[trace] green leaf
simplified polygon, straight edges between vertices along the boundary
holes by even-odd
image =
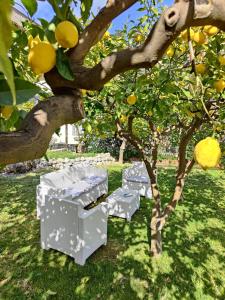
[[[85,24],[87,20],[90,15],[91,8],[93,3],[93,0],[81,0],[81,7],[80,5],[82,19]]]
[[[77,28],[79,32],[82,32],[83,30],[83,28],[81,24],[78,20],[73,14],[71,10],[69,10],[67,18],[67,20],[71,21]]]
[[[33,84],[29,82],[19,78],[15,78],[15,86],[17,94],[17,104],[21,104],[29,100],[36,94],[40,91],[40,88]],[[10,92],[10,89],[8,85],[6,80],[2,79],[0,81],[0,105],[12,105],[14,104],[12,96]]]
[[[70,67],[68,58],[64,52],[61,48],[57,50],[56,65],[58,71],[61,76],[68,80],[73,81],[75,77],[74,76]]]
[[[12,65],[8,56],[8,52],[12,42],[12,33],[11,12],[11,1],[9,0],[5,0],[4,5],[0,3],[0,72],[3,72],[10,88],[11,94],[12,94],[13,102],[14,106],[16,103],[16,97],[14,80],[13,71]]]
[[[35,0],[21,0],[22,3],[29,13],[31,15],[29,16],[33,16],[37,10],[37,1]]]

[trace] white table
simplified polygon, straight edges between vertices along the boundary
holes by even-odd
[[[113,192],[110,196],[106,198],[106,202],[108,203],[108,211],[109,215],[124,218],[130,221],[132,216],[135,212],[140,206],[140,195],[138,191],[125,189],[123,188],[119,188]]]

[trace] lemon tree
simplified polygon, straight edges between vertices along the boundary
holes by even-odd
[[[153,200],[153,214],[151,220],[151,251],[153,255],[161,255],[161,232],[168,218],[181,198],[185,179],[195,163],[193,155],[195,145],[206,138],[212,138],[218,141],[223,152],[225,80],[224,39],[225,17],[218,7],[224,8],[223,0],[211,1],[177,1],[167,9],[163,8],[161,1],[136,0],[116,1],[107,1],[97,13],[91,0],[46,0],[54,12],[51,20],[36,17],[40,2],[36,0],[20,0],[29,17],[17,27],[12,29],[10,18],[11,4],[15,1],[6,1],[6,5],[0,9],[1,28],[0,33],[0,109],[0,131],[8,134],[0,133],[0,164],[6,164],[28,159],[35,159],[44,155],[52,135],[61,125],[80,121],[85,118],[84,125],[87,136],[93,137],[97,130],[102,138],[115,134],[134,147],[145,164],[152,182]],[[157,164],[160,147],[166,147],[176,144],[178,151],[176,185],[170,202],[161,208],[159,187],[157,181]],[[137,11],[127,24],[119,24],[120,28],[115,31],[113,20],[131,7]],[[205,165],[201,160],[202,146],[195,157],[204,168],[211,165]],[[42,79],[51,87],[50,93],[44,90]],[[30,103],[39,102],[29,111]],[[138,2],[138,7],[132,5]],[[16,135],[13,130],[18,130]]]
[[[98,93],[90,95],[87,91],[85,105],[88,112],[87,120],[96,128],[101,128],[108,133],[106,127],[114,129],[117,135],[126,139],[126,141],[135,147],[141,159],[145,161],[149,174],[153,179],[151,165],[155,166],[159,156],[160,149],[178,148],[177,156],[178,162],[177,174],[181,177],[177,181],[177,186],[182,182],[184,183],[186,177],[195,163],[199,164],[204,169],[219,167],[223,145],[225,107],[223,97],[223,81],[217,78],[223,77],[223,68],[218,55],[222,51],[218,45],[218,41],[225,36],[221,33],[207,34],[204,27],[191,29],[191,37],[192,45],[198,54],[195,58],[194,65],[189,61],[189,51],[187,39],[183,37],[186,33],[182,33],[168,49],[159,64],[149,71],[131,71],[119,76],[108,84]],[[124,36],[124,41],[134,39],[124,30],[110,37],[110,43],[99,45],[99,49],[95,49],[95,55],[90,56],[88,61],[91,66],[99,51],[103,49],[107,52],[112,44],[123,43],[120,39]],[[161,214],[169,215],[169,206],[174,204],[180,196],[175,191],[172,200],[165,208]],[[220,90],[215,85],[219,81]],[[154,225],[154,218],[152,218],[152,228]],[[97,109],[99,102],[101,109]],[[142,32],[141,26],[138,31]]]

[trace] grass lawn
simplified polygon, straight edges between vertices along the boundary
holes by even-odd
[[[39,222],[36,218],[35,201],[35,188],[39,181],[39,175],[32,173],[19,177],[6,178],[0,177],[0,300],[47,299],[57,299],[61,300],[80,299],[90,300],[103,299],[117,300],[154,299],[197,299],[201,300],[216,299],[225,299],[225,175],[223,171],[211,171],[205,172],[195,169],[187,181],[183,200],[163,232],[164,246],[163,256],[156,262],[149,257],[149,233],[148,229],[151,201],[142,198],[140,210],[136,213],[130,223],[122,219],[110,217],[108,225],[108,245],[102,247],[89,258],[83,267],[76,265],[71,258],[54,250],[44,251],[40,249],[39,240]],[[166,199],[170,195],[174,182],[174,169],[160,170],[159,180]],[[121,165],[109,167],[109,175],[110,193],[121,185]]]
[[[93,152],[87,153],[77,153],[72,151],[68,151],[64,150],[65,151],[60,151],[48,150],[47,152],[47,156],[50,160],[51,159],[65,158],[74,159],[80,157],[93,157],[97,155],[96,153],[91,153]]]

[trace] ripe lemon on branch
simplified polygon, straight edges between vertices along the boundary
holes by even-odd
[[[201,45],[206,43],[207,40],[205,34],[203,32],[199,31],[200,32],[195,32],[193,38],[193,39],[196,43]]]
[[[225,56],[224,55],[220,55],[218,56],[218,60],[220,64],[220,65],[224,66],[225,64]]]
[[[169,46],[167,50],[166,51],[166,55],[171,58],[172,57],[174,56],[175,51],[173,47],[174,46]]]
[[[197,64],[196,67],[196,71],[197,73],[202,75],[205,74],[207,69],[205,64],[201,63],[199,64]]]
[[[185,30],[181,32],[180,37],[182,39],[185,41],[189,40],[188,39],[188,34],[187,30]],[[190,28],[190,38],[193,39],[195,33],[193,29]]]
[[[209,168],[216,167],[218,164],[220,160],[221,156],[221,151],[220,146],[218,142],[215,138],[209,137],[207,137],[199,142],[195,147],[194,152],[194,157],[196,162],[205,170]]]
[[[206,26],[204,26],[204,32],[205,32],[210,36],[212,36],[218,33],[219,32],[219,28],[215,27],[217,26],[208,25]]]
[[[46,42],[40,42],[36,45],[32,47],[30,51],[28,57],[28,62],[33,72],[37,74],[38,75],[45,73],[49,71],[55,66],[56,60],[56,52],[54,48],[50,43]]]
[[[220,79],[214,83],[214,87],[217,91],[218,92],[222,92],[224,90],[225,86],[225,81],[222,79]]]
[[[123,123],[127,122],[128,119],[126,115],[121,115],[120,118],[120,122]]]
[[[127,103],[130,105],[134,105],[136,103],[137,99],[137,97],[133,94],[127,97]]]
[[[61,21],[57,26],[55,30],[55,37],[59,45],[60,45],[64,48],[72,48],[76,46],[78,42],[79,38],[79,34],[77,29],[75,25],[69,21]]]

